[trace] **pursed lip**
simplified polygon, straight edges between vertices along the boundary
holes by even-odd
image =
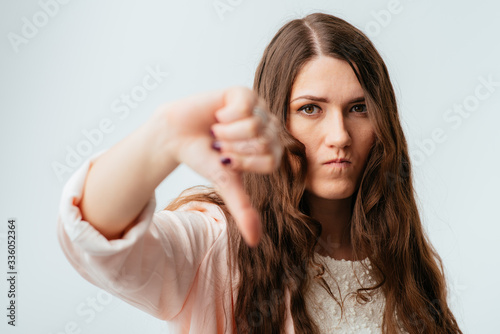
[[[330,160],[324,163],[324,164],[337,163],[347,162],[350,163],[350,161],[346,159],[340,158],[336,159]]]

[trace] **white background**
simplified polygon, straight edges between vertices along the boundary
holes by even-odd
[[[62,187],[71,173],[56,173],[53,165],[66,165],[67,150],[76,150],[86,139],[82,132],[98,128],[101,120],[110,119],[114,129],[89,149],[89,154],[111,147],[143,123],[159,104],[198,92],[236,85],[252,86],[254,72],[266,45],[285,22],[318,11],[337,15],[361,29],[371,38],[387,64],[397,96],[401,118],[412,156],[416,191],[423,221],[433,243],[443,259],[450,286],[450,303],[464,333],[498,333],[499,265],[500,220],[497,214],[500,180],[498,175],[500,135],[500,83],[499,4],[494,1],[371,0],[359,1],[243,1],[239,0],[155,1],[91,1],[73,0],[44,16],[39,1],[3,1],[0,5],[0,112],[1,171],[0,176],[0,316],[2,333],[65,333],[65,326],[74,322],[83,333],[167,333],[163,322],[113,297],[105,300],[106,294],[80,277],[65,258],[56,239],[56,219]],[[7,220],[12,217],[18,220],[18,272],[17,327],[7,326],[6,238]],[[206,181],[182,165],[157,188],[157,210],[161,209],[183,189]],[[120,103],[120,95],[139,91],[148,67],[169,73],[128,115],[113,112],[113,103]],[[10,41],[22,37],[26,21],[40,25],[21,45]],[[89,298],[97,298],[98,311],[81,315],[77,309],[91,310]],[[228,5],[231,9],[219,14],[214,6],[217,2]],[[452,110],[461,106],[472,111],[463,117]],[[494,82],[489,92],[481,80]],[[441,131],[440,141],[432,140],[433,133]],[[488,97],[476,98],[476,87],[480,93]]]

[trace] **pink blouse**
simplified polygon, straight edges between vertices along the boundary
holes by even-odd
[[[87,281],[155,317],[166,321],[169,329],[174,333],[236,333],[233,320],[233,305],[237,297],[236,284],[239,278],[237,270],[228,264],[228,238],[225,215],[217,205],[201,202],[191,202],[174,211],[155,211],[156,199],[154,192],[137,218],[134,226],[126,232],[123,238],[109,241],[88,222],[83,220],[79,206],[85,179],[91,165],[104,149],[90,156],[72,175],[63,188],[58,217],[57,230],[58,239],[64,253],[70,263]],[[288,289],[285,293],[285,302],[287,306],[286,333],[294,333],[293,323],[291,318],[289,294]]]

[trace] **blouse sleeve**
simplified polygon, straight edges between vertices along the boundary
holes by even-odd
[[[165,211],[155,212],[156,199],[154,192],[131,228],[125,233],[121,239],[109,240],[101,234],[87,221],[83,220],[79,206],[85,179],[91,165],[105,150],[101,150],[87,159],[84,163],[70,178],[64,186],[60,203],[57,221],[57,237],[63,252],[70,263],[82,277],[94,285],[107,291],[128,303],[160,319],[171,320],[180,312],[186,300],[198,269],[204,258],[221,234],[226,225],[225,217],[221,209],[215,204],[200,202],[191,202],[174,211]]]

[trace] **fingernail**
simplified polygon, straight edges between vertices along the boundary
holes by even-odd
[[[219,141],[214,141],[211,146],[212,148],[213,149],[219,152],[221,151],[221,145]]]
[[[231,163],[231,159],[226,157],[227,158],[221,158],[221,160],[220,160],[222,164],[227,165],[229,165]]]
[[[210,129],[210,133],[213,138],[215,138],[215,135],[212,129]]]

